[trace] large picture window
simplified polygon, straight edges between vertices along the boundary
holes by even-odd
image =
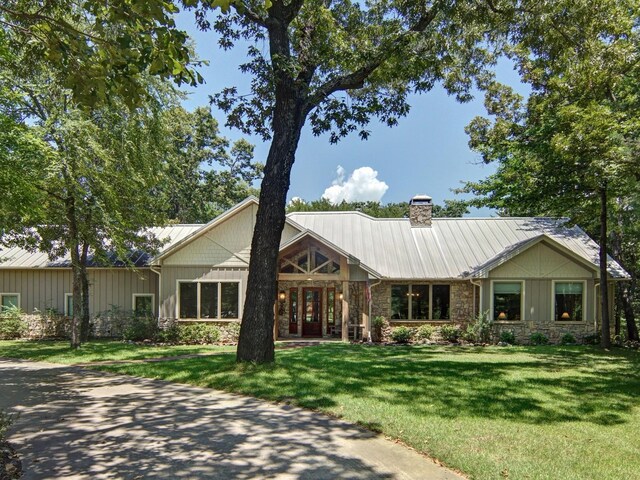
[[[554,282],[554,307],[555,313],[554,317],[556,321],[582,321],[584,317],[583,307],[584,303],[584,282]]]
[[[522,319],[522,282],[495,282],[493,285],[493,316],[494,320],[503,321],[518,321]]]
[[[417,284],[413,285],[391,285],[391,319],[400,320],[449,320],[450,316],[450,285],[424,285]]]
[[[202,282],[179,282],[178,291],[179,296],[178,315],[180,319],[199,319],[206,320],[235,319],[239,318],[239,282],[214,282],[204,281]]]

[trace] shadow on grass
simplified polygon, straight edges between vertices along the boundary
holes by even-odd
[[[155,365],[129,365],[104,368],[112,371],[159,378],[243,393],[262,398],[293,403],[312,409],[328,409],[339,406],[342,396],[362,399],[363,403],[393,405],[419,416],[498,418],[524,423],[538,424],[579,421],[602,425],[614,425],[626,422],[640,391],[640,356],[635,352],[605,352],[585,347],[521,347],[510,349],[486,348],[383,347],[332,344],[278,352],[276,364],[271,366],[236,365],[232,355],[182,360]]]

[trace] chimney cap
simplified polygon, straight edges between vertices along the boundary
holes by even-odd
[[[425,194],[419,194],[411,198],[410,203],[411,204],[430,204],[432,201],[432,197],[429,196]]]

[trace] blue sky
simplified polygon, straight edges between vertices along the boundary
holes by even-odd
[[[478,155],[469,149],[464,128],[474,117],[485,113],[481,95],[468,104],[461,104],[439,87],[428,93],[410,97],[411,110],[408,116],[401,119],[398,126],[391,128],[373,121],[368,128],[372,132],[368,140],[362,141],[355,134],[334,145],[329,144],[328,136],[314,137],[308,126],[304,129],[292,173],[289,198],[299,197],[309,201],[322,197],[327,188],[334,186],[327,194],[334,198],[365,200],[381,196],[382,203],[407,201],[415,194],[423,193],[432,196],[436,204],[446,199],[458,198],[450,190],[460,186],[463,181],[480,179],[494,172],[494,166],[482,164]],[[245,49],[239,46],[226,52],[218,48],[215,32],[198,32],[191,12],[182,12],[177,17],[178,26],[188,32],[195,42],[198,57],[211,63],[200,70],[207,83],[190,90],[189,98],[183,103],[187,109],[208,104],[209,96],[225,87],[236,86],[240,93],[249,91],[249,77],[240,73],[237,67],[245,58]],[[518,90],[525,91],[511,67],[506,62],[498,69],[498,77],[503,82],[519,86]],[[256,136],[247,138],[255,145],[255,159],[265,162],[269,146]],[[242,133],[224,127],[224,113],[214,110],[214,115],[218,118],[223,134],[233,140],[242,137]],[[493,213],[488,209],[482,209],[471,214],[486,216]],[[339,166],[343,169],[341,179],[337,172]],[[349,177],[358,169],[353,179]]]

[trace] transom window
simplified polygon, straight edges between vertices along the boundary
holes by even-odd
[[[316,247],[309,246],[304,249],[292,255],[282,258],[280,262],[280,273],[291,274],[327,274],[336,275],[340,273],[340,265],[338,260],[330,257],[330,255],[321,251]]]
[[[178,315],[180,319],[239,319],[239,282],[228,282],[200,281],[198,282],[179,282],[178,289],[179,302]]]
[[[554,282],[554,317],[556,321],[582,321],[584,318],[584,282]]]
[[[0,311],[7,310],[13,308],[20,308],[20,294],[16,293],[0,293]]]
[[[399,285],[391,285],[391,318],[398,320],[448,320],[450,317],[450,285]]]
[[[494,320],[503,321],[518,321],[522,319],[522,282],[493,282],[493,316]]]

